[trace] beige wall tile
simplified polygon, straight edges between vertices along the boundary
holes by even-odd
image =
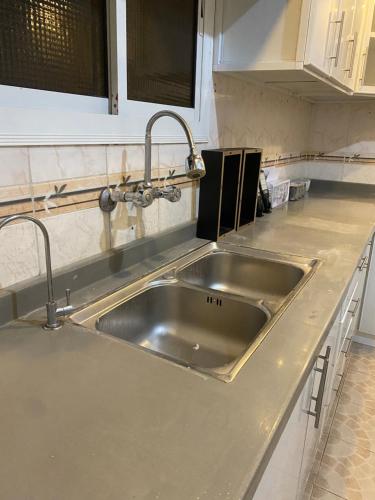
[[[181,200],[176,203],[171,203],[166,200],[159,200],[159,230],[162,231],[183,223],[191,221],[195,218],[196,209],[195,204],[196,195],[195,192],[195,188],[190,185],[185,186],[181,186],[182,193]]]
[[[42,221],[46,226],[50,236],[51,245],[52,267],[56,269],[98,254],[109,249],[109,216],[101,211],[98,207],[54,216],[42,219]],[[38,242],[40,258],[40,266],[44,272],[45,267],[44,250],[42,236],[38,234]]]
[[[4,288],[20,281],[37,276],[39,272],[38,251],[36,239],[36,228],[31,222],[23,222],[4,227],[0,232],[0,288]]]
[[[335,181],[342,181],[343,177],[344,168],[344,164],[340,162],[332,162],[326,161],[314,160],[312,161],[306,162],[306,176],[310,178],[315,179]]]
[[[188,144],[163,144],[159,146],[159,168],[163,169],[167,169],[171,168],[176,169],[180,168],[184,169],[185,165],[185,161],[190,152]]]
[[[0,147],[0,186],[18,186],[25,185],[29,186],[30,178],[28,156],[28,152],[27,148],[11,147]]]
[[[119,203],[114,211],[110,215],[111,248],[115,248],[133,241],[139,237],[137,233],[139,230],[139,208],[138,210],[129,203]]]
[[[30,147],[30,161],[32,182],[41,182],[62,180],[72,178],[93,176],[102,174],[106,174],[106,160],[105,147],[101,146],[57,146],[53,147],[47,146],[41,147]]]
[[[347,103],[314,104],[313,109],[310,139],[310,150],[328,153],[345,154],[349,155],[358,153],[364,156],[375,156],[375,137],[374,133],[375,125],[375,103],[372,101]]]
[[[352,112],[351,104],[315,104],[313,107],[311,127],[310,138],[310,149],[317,152],[334,153],[340,154],[346,151],[351,151],[349,139],[349,130]]]
[[[216,74],[214,78],[215,84],[215,101],[210,128],[217,131],[218,138],[210,137],[210,141],[217,142],[222,146],[253,146],[263,148],[265,157],[283,153],[300,152],[308,149],[310,120],[312,111],[312,105],[301,99],[286,95],[262,86],[245,82],[223,75]]]
[[[369,155],[375,155],[375,103],[372,101],[364,103],[351,104],[351,112],[348,139],[348,149],[354,153],[359,153],[364,156]]]
[[[343,181],[347,182],[360,183],[371,184],[375,184],[375,163],[370,165],[360,164],[348,163],[344,165],[343,174]]]
[[[121,173],[127,175],[137,171],[144,171],[145,158],[144,149],[144,145],[107,145],[108,170],[108,174]],[[154,171],[158,169],[159,165],[159,145],[152,145],[152,168]]]

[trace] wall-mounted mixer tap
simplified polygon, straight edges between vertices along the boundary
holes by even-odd
[[[196,148],[190,128],[184,119],[176,113],[171,111],[160,111],[152,116],[147,124],[145,138],[145,162],[144,181],[138,184],[136,190],[131,192],[108,188],[103,189],[100,195],[99,204],[102,210],[108,212],[113,211],[118,202],[132,202],[135,206],[146,207],[151,205],[154,199],[160,198],[164,198],[171,202],[176,202],[180,200],[181,196],[181,190],[177,186],[169,185],[162,188],[153,187],[151,176],[152,127],[157,120],[162,117],[170,117],[175,119],[182,127],[186,135],[190,150],[190,153],[186,160],[185,166],[186,176],[191,179],[198,179],[204,177],[206,172],[204,162],[201,156],[197,153]]]
[[[46,305],[47,319],[44,328],[48,330],[57,330],[63,325],[58,319],[58,317],[67,315],[73,311],[73,307],[70,303],[70,290],[66,289],[66,299],[67,303],[65,307],[58,307],[54,297],[53,281],[51,259],[49,235],[45,226],[41,221],[33,217],[22,215],[15,215],[6,218],[0,222],[0,230],[7,224],[20,219],[32,222],[38,226],[42,232],[44,239],[46,264],[47,286],[48,301]]]

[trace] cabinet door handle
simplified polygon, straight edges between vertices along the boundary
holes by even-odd
[[[352,315],[353,317],[355,316],[357,312],[361,301],[360,298],[359,299],[353,300],[352,299],[352,303],[355,303],[355,306],[353,310],[348,310],[348,313]]]
[[[361,263],[358,267],[359,271],[361,271],[361,272],[366,269],[367,269],[368,265],[368,257],[366,256],[361,259]]]
[[[308,411],[308,414],[315,417],[315,422],[314,427],[319,428],[321,414],[326,381],[329,364],[329,360],[331,352],[331,347],[327,346],[326,352],[325,356],[319,356],[319,359],[323,359],[323,369],[318,368],[314,368],[315,371],[321,373],[321,378],[319,386],[318,393],[316,397],[312,397],[312,400],[315,401],[315,411]]]
[[[341,19],[340,20],[332,21],[333,24],[338,24],[340,25],[339,32],[335,54],[335,55],[330,57],[331,60],[332,58],[335,62],[335,67],[337,67],[341,48],[341,43],[342,39],[343,29],[345,17],[345,11],[343,11],[341,15]]]
[[[352,78],[353,74],[354,65],[358,39],[358,33],[356,32],[351,40],[348,41],[348,44],[352,44],[352,48],[350,56],[349,68],[346,69],[343,71],[348,73],[348,78]]]
[[[363,83],[365,75],[367,63],[367,57],[369,48],[367,48],[365,52],[362,54],[363,62],[362,70],[360,79],[359,80],[361,81],[361,85],[363,85]]]

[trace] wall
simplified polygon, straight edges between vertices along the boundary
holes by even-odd
[[[371,101],[340,104],[315,104],[313,107],[309,149],[315,153],[320,152],[330,156],[339,155],[347,158],[334,158],[328,160],[318,157],[313,161],[308,163],[309,171],[316,178],[339,181],[375,184],[375,101]]]
[[[263,160],[269,160],[281,156],[298,155],[306,151],[308,147],[312,105],[301,99],[295,98],[258,84],[253,84],[216,73],[214,77],[215,97],[215,104],[213,108],[210,131],[211,142],[216,142],[225,147],[243,145],[263,148]]]
[[[140,145],[111,146],[96,146],[0,148],[0,217],[17,213],[34,215],[42,219],[50,233],[53,265],[55,269],[107,250],[114,249],[137,238],[154,235],[161,231],[194,219],[196,215],[197,184],[189,181],[183,177],[177,178],[182,188],[182,201],[172,205],[165,200],[156,200],[152,206],[145,209],[137,209],[123,203],[110,215],[102,213],[98,207],[98,195],[103,186],[120,184],[127,175],[131,175],[133,180],[141,180],[143,172],[144,147]],[[264,148],[264,158],[272,157],[282,153],[288,154],[304,152],[308,145],[310,117],[313,107],[304,101],[270,90],[221,75],[214,78],[214,90],[212,96],[210,135],[209,145],[203,147],[248,145]],[[0,234],[0,289],[44,272],[44,250],[39,230],[30,223],[21,222],[4,228]],[[185,145],[154,145],[153,150],[153,176],[161,180],[166,176],[170,168],[176,169],[176,174],[181,174],[187,151]]]

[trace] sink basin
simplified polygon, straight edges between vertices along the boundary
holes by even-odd
[[[107,333],[143,348],[193,367],[204,369],[221,367],[236,360],[254,340],[270,317],[262,307],[213,295],[206,292],[175,284],[164,284],[149,288],[100,317],[96,323],[97,330]]]
[[[73,314],[70,320],[97,332],[115,337],[126,343],[177,363],[211,375],[226,382],[232,381],[270,331],[281,315],[313,274],[318,264],[317,260],[279,254],[222,243],[210,243],[97,300]]]
[[[251,256],[227,252],[214,252],[194,262],[177,273],[178,279],[197,286],[223,292],[255,299],[262,299],[275,310],[292,291],[304,277],[305,273],[303,269],[292,264]]]

